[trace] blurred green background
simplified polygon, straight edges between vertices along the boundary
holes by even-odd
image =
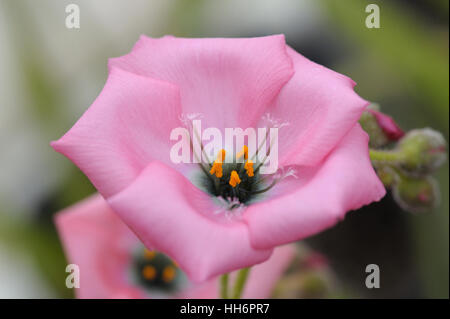
[[[18,298],[73,297],[72,291],[65,287],[65,259],[52,220],[54,213],[94,192],[90,183],[74,165],[50,148],[49,141],[59,138],[83,113],[102,89],[107,76],[107,58],[127,54],[140,34],[157,37],[167,34],[191,37],[242,37],[284,33],[289,44],[310,59],[351,77],[357,82],[357,92],[366,99],[380,103],[382,110],[395,118],[405,130],[428,126],[443,132],[448,142],[449,124],[449,32],[448,28],[449,4],[448,0],[386,0],[382,1],[348,0],[253,0],[249,1],[229,0],[71,0],[0,0],[0,179],[0,298]],[[401,210],[389,195],[379,203],[347,215],[346,220],[333,228],[308,240],[308,244],[328,257],[345,297],[404,298],[449,298],[449,168],[448,162],[436,173],[441,189],[441,205],[429,213],[413,215]],[[365,266],[370,263],[379,264],[381,271],[381,288],[369,290],[365,286]],[[81,13],[81,29],[65,28],[65,6],[71,3],[79,4]],[[370,3],[378,3],[381,15],[381,29],[365,28],[365,6]]]

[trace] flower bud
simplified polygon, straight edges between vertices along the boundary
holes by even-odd
[[[420,177],[416,177],[405,174],[400,170],[390,166],[383,166],[378,168],[377,169],[377,173],[384,186],[392,190],[393,197],[397,204],[406,211],[413,212],[419,212],[428,210],[438,205],[440,199],[440,195],[438,183],[430,176]]]
[[[395,200],[401,208],[412,213],[426,211],[438,205],[440,198],[439,188],[437,183],[434,178],[430,176],[426,177],[415,177],[401,176],[394,185],[392,191]]]
[[[428,128],[416,129],[409,132],[400,140],[395,150],[401,155],[400,167],[405,171],[414,175],[425,175],[432,172],[442,165],[446,158],[446,142],[441,133]]]
[[[402,137],[403,137],[405,133],[391,117],[381,112],[371,109],[366,110],[376,119],[377,123],[382,130],[383,132],[390,141],[396,141]]]
[[[386,145],[391,142],[396,141],[401,138],[404,134],[403,130],[401,129],[391,117],[378,111],[379,108],[377,104],[371,104],[363,113],[359,121],[363,129],[368,133],[370,138],[369,143],[370,148],[379,148]]]
[[[398,176],[394,169],[388,166],[384,166],[383,167],[379,167],[376,171],[379,178],[383,184],[386,188],[392,187],[397,180]]]

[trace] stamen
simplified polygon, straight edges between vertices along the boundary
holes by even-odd
[[[258,172],[261,166],[265,164],[265,162],[269,156],[270,154],[275,141],[272,141],[269,145],[268,149],[267,149],[265,157],[263,159],[256,168],[255,171],[256,172]]]
[[[256,191],[252,192],[253,195],[265,193],[275,186],[278,182],[288,177],[293,177],[296,179],[298,178],[296,174],[296,170],[294,168],[290,167],[286,170],[282,169],[276,172],[270,185],[263,189]]]
[[[287,167],[287,169],[283,168],[279,169],[275,175],[275,178],[281,180],[291,176],[295,178],[296,179],[298,178],[296,169],[292,167]]]
[[[209,165],[211,168],[211,165],[207,155],[204,150],[204,146],[198,131],[194,129],[194,121],[203,118],[203,115],[200,113],[190,113],[184,114],[184,113],[179,116],[179,119],[189,131],[190,133],[190,146],[196,159],[200,164],[200,166],[203,166],[203,158],[207,161],[206,165]],[[201,156],[197,155],[193,148],[193,138],[195,137],[200,146],[202,158]]]
[[[168,283],[169,282],[171,282],[175,277],[176,273],[176,269],[172,266],[166,266],[163,271],[163,280]]]
[[[207,155],[204,150],[204,146],[202,142],[198,132],[194,128],[193,121],[201,118],[204,116],[200,113],[190,113],[184,114],[184,113],[179,116],[179,119],[189,131],[190,144],[190,148],[199,166],[205,175],[213,181],[213,177],[209,176],[215,174],[213,173],[208,174],[208,167],[212,170],[212,166],[209,160]],[[196,150],[194,148],[194,137],[196,138],[201,148],[201,154],[197,154]],[[205,158],[207,162],[205,164],[202,158]]]
[[[248,158],[248,148],[245,144],[242,149],[236,156],[237,159],[239,159],[243,157],[247,162]],[[244,167],[246,164],[244,166],[240,164],[239,175],[243,173]],[[253,174],[253,169],[252,172]]]
[[[142,273],[143,277],[147,280],[151,280],[155,279],[156,275],[156,271],[155,267],[148,265],[143,268]]]
[[[279,132],[275,128],[280,128],[289,125],[289,123],[279,121],[267,113],[263,118],[266,130],[262,139],[255,152],[250,159],[249,154],[249,146],[243,145],[241,151],[236,154],[236,159],[229,163],[225,163],[225,157],[226,151],[222,148],[218,153],[215,161],[209,161],[207,155],[197,162],[207,177],[200,180],[202,186],[209,193],[225,203],[219,210],[219,212],[225,211],[226,216],[229,212],[234,218],[237,212],[242,210],[247,205],[253,201],[255,195],[267,192],[279,181],[289,176],[295,176],[295,171],[282,172],[278,171],[270,176],[263,176],[259,173],[259,169],[265,164],[274,148],[274,144],[278,140],[275,134]],[[190,136],[190,145],[196,159],[198,160],[200,155],[205,155],[205,150],[201,142],[198,128],[200,127],[195,120],[201,117],[201,114],[190,114],[183,115],[181,119],[192,133]],[[194,143],[198,141],[201,147],[197,152],[194,149]]]
[[[169,258],[165,255],[154,250],[148,250],[140,245],[133,254],[133,258],[130,264],[132,272],[132,277],[133,283],[138,285],[142,288],[153,294],[163,296],[179,291],[185,288],[187,281],[186,277],[181,269],[176,266],[174,261]]]
[[[144,254],[144,258],[148,260],[149,260],[153,259],[156,255],[156,252],[155,251],[151,251],[147,249],[145,249]]]
[[[261,149],[266,143],[267,138],[268,138],[270,133],[270,129],[268,128],[266,128],[266,133],[263,139],[259,145],[256,151],[257,152],[253,154],[252,159],[253,160],[255,160],[261,150]]]
[[[260,152],[262,147],[266,144],[267,139],[269,138],[270,132],[270,128],[277,128],[279,129],[285,126],[289,126],[291,124],[288,122],[282,122],[278,119],[274,118],[270,113],[267,113],[262,116],[262,120],[267,123],[266,124],[266,135],[265,135],[263,140],[258,147],[255,154],[252,157],[253,161],[258,156]],[[274,140],[269,146],[266,152],[266,154],[264,158],[254,171],[258,172],[259,168],[263,165],[270,154],[270,151],[273,145]]]
[[[236,170],[232,170],[230,178],[229,183],[233,188],[237,186],[237,184],[240,184],[241,182],[241,180]]]
[[[223,149],[218,153],[217,158],[214,162],[210,170],[210,174],[213,175],[215,174],[217,178],[221,178],[223,175],[223,168],[222,166],[225,159],[225,155],[226,153],[224,149]]]
[[[217,161],[220,161],[222,164],[225,160],[226,151],[223,149],[221,149],[218,154],[217,157]]]
[[[213,165],[210,171],[210,174],[213,175],[215,174],[217,178],[221,178],[223,176],[223,172],[222,163],[221,163],[216,160],[217,161],[214,161]]]
[[[238,158],[242,158],[240,157],[244,156],[244,159],[247,160],[248,158],[248,148],[245,144],[242,149],[236,156]]]
[[[276,183],[279,181],[276,179],[274,179],[270,185],[263,189],[256,191],[255,191],[251,193],[252,195],[261,194],[266,192],[276,185]]]
[[[253,163],[251,160],[247,160],[247,161],[244,166],[245,169],[247,174],[249,177],[253,177],[254,176]]]
[[[203,118],[203,115],[200,113],[190,113],[184,114],[184,113],[179,116],[179,120],[186,126],[189,128],[192,124],[193,119],[194,120]]]
[[[285,126],[289,126],[291,124],[288,122],[282,122],[278,119],[274,118],[270,113],[267,113],[262,116],[262,120],[267,122],[268,123],[267,127],[277,128],[281,128]]]

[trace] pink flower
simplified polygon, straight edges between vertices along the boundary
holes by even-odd
[[[54,149],[71,159],[88,177],[114,210],[148,247],[165,253],[177,262],[192,280],[198,281],[268,260],[275,247],[310,236],[332,226],[348,212],[380,199],[386,193],[370,163],[368,152],[368,137],[357,122],[367,103],[353,91],[354,83],[351,79],[310,61],[287,46],[282,35],[255,38],[223,39],[188,39],[169,37],[155,39],[142,36],[129,55],[109,60],[109,76],[103,91],[72,129],[52,145]],[[201,114],[203,127],[236,128],[279,126],[279,171],[264,181],[257,172],[251,181],[246,175],[251,171],[230,174],[224,169],[215,194],[195,181],[199,175],[209,183],[207,170],[202,173],[197,164],[174,164],[170,159],[170,131],[183,125],[179,118],[192,119],[192,114]],[[272,181],[278,183],[262,195],[254,196],[256,185],[270,185]],[[242,181],[237,195],[228,195]],[[220,162],[213,178],[221,176]]]
[[[219,287],[218,282],[215,278],[200,284],[196,284],[188,281],[182,271],[169,259],[162,254],[147,250],[137,238],[109,207],[100,195],[95,195],[57,214],[55,221],[69,262],[79,266],[80,274],[80,288],[75,290],[77,298],[218,298]],[[295,248],[291,245],[278,247],[269,260],[254,267],[251,272],[243,294],[243,298],[268,298],[278,280],[294,258]]]

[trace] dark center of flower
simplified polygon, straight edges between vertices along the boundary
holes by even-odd
[[[267,152],[266,156],[262,161],[254,163],[253,160],[257,157],[256,153],[251,160],[248,154],[248,147],[244,146],[241,152],[237,154],[235,161],[231,163],[225,163],[225,150],[222,149],[219,153],[216,160],[212,163],[204,165],[204,163],[199,164],[203,173],[200,178],[200,186],[213,196],[219,197],[225,201],[228,210],[232,210],[248,204],[258,198],[259,195],[264,193],[271,189],[278,181],[289,175],[294,175],[289,172],[289,174],[272,176],[268,178],[260,174],[259,169],[264,163],[270,152],[270,148]]]
[[[265,163],[271,153],[272,143],[271,139],[267,150],[266,145],[269,140],[269,134],[270,130],[268,130],[262,141],[256,149],[256,153],[249,157],[249,148],[245,144],[240,152],[237,154],[235,159],[230,163],[225,163],[225,157],[226,151],[223,149],[218,152],[216,160],[211,163],[209,160],[203,161],[208,158],[198,132],[194,128],[193,124],[187,120],[183,121],[192,133],[190,136],[190,144],[196,160],[203,173],[200,178],[199,183],[202,188],[212,195],[224,201],[226,210],[232,210],[248,204],[256,199],[259,195],[268,191],[279,181],[288,176],[295,176],[295,169],[290,169],[280,174],[277,170],[272,176],[262,175],[259,170]],[[268,115],[264,118],[277,128],[287,125],[289,123],[279,123]],[[193,138],[194,136],[201,147],[201,151],[198,155],[193,147],[194,143]],[[191,120],[196,116],[195,114],[187,118]]]
[[[244,169],[245,163],[224,163],[221,168],[222,170],[222,177],[212,176],[208,176],[204,174],[201,175],[201,186],[209,193],[214,196],[219,196],[227,201],[235,199],[242,204],[247,204],[251,201],[257,198],[257,194],[264,188],[264,183],[259,172],[254,173],[253,176],[249,176]]]
[[[132,268],[131,270],[133,279],[136,283],[138,285],[142,287],[150,293],[155,294],[159,293],[163,294],[172,293],[180,290],[181,287],[187,280],[185,275],[173,261],[164,254],[140,248],[138,249],[133,257]]]

